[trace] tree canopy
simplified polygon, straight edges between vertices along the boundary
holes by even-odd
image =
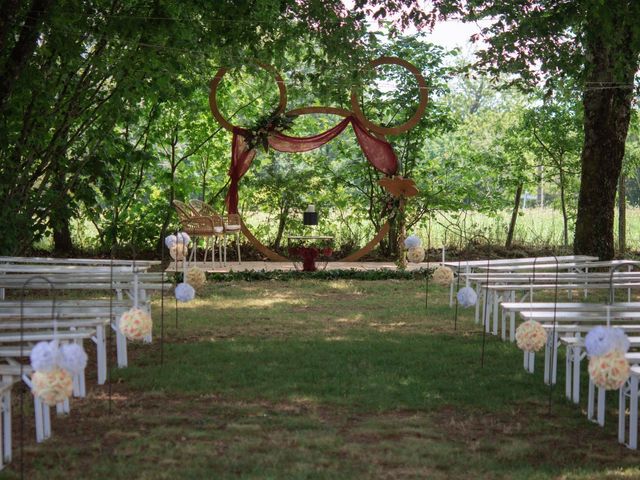
[[[226,116],[245,126],[273,110],[277,94],[273,79],[256,67],[256,62],[272,63],[286,78],[291,108],[320,104],[348,108],[351,85],[361,84],[365,114],[382,124],[398,124],[413,113],[417,97],[413,76],[395,67],[376,69],[374,79],[364,76],[363,66],[380,55],[395,55],[413,62],[427,78],[430,98],[426,114],[415,129],[390,139],[400,159],[402,174],[414,179],[422,192],[406,213],[409,228],[425,228],[431,218],[459,230],[464,217],[438,216],[438,212],[483,212],[493,216],[507,208],[516,212],[522,193],[544,185],[563,217],[563,243],[569,243],[575,221],[575,250],[607,258],[613,255],[613,211],[619,175],[624,166],[632,197],[638,150],[637,119],[634,115],[640,42],[640,4],[631,0],[508,2],[435,0],[429,10],[407,0],[356,0],[351,10],[340,0],[250,0],[212,2],[35,0],[24,2],[0,1],[0,109],[3,115],[0,130],[1,253],[25,253],[48,237],[60,253],[79,247],[107,253],[113,245],[153,251],[166,231],[176,227],[171,200],[200,197],[222,211],[230,153],[230,136],[214,122],[207,105],[208,83],[221,65],[230,68],[218,95]],[[337,234],[346,250],[363,242],[389,217],[389,200],[377,184],[379,174],[363,160],[354,138],[347,134],[316,151],[294,156],[274,153],[260,154],[244,182],[243,213],[258,219],[255,232],[278,248],[285,232],[300,228],[294,217],[305,204],[315,202],[331,213],[320,227]],[[429,43],[429,35],[403,33],[403,26],[426,27],[449,17],[483,24],[476,60],[471,63],[460,54]],[[293,133],[311,136],[336,122],[329,116],[303,116],[294,120]],[[395,250],[393,231],[381,248],[388,255]]]

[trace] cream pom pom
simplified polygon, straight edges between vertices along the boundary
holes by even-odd
[[[615,390],[621,388],[629,377],[630,373],[630,368],[629,363],[625,357],[625,353],[615,349],[601,356],[594,356],[590,358],[588,370],[591,379],[596,386],[608,390]]]
[[[186,256],[188,251],[188,247],[181,243],[176,243],[176,244],[171,247],[170,247],[169,251],[172,258],[177,261],[184,260]]]
[[[59,354],[58,343],[55,341],[41,341],[34,346],[31,352],[30,357],[31,365],[34,371],[47,372],[51,371],[57,366],[59,359]]]
[[[175,297],[178,301],[183,302],[187,302],[191,300],[195,297],[195,291],[193,287],[187,283],[184,282],[177,285],[175,289]]]
[[[408,250],[407,255],[407,259],[412,263],[419,263],[423,261],[425,256],[425,249],[420,246],[416,247],[414,247]]]
[[[458,302],[461,307],[465,308],[473,306],[477,303],[477,294],[473,288],[469,287],[464,287],[457,292],[457,298]]]
[[[170,235],[166,237],[165,238],[165,245],[170,249],[174,246],[176,245],[177,239],[176,235]]]
[[[88,359],[87,355],[83,348],[79,345],[74,343],[65,344],[60,347],[60,357],[59,366],[73,375],[79,375],[86,367]]]
[[[53,406],[66,400],[72,395],[73,387],[73,380],[70,373],[63,369],[57,367],[48,372],[36,371],[32,373],[32,390],[33,394],[41,399],[47,406]]]
[[[443,286],[447,286],[451,284],[454,280],[454,276],[453,271],[449,268],[445,266],[440,266],[435,269],[432,276],[432,280],[435,284]]]
[[[129,340],[142,340],[152,334],[152,320],[149,314],[145,311],[139,308],[134,307],[123,313],[119,320],[118,327],[122,334]]]
[[[189,268],[186,273],[186,277],[185,282],[193,287],[197,291],[201,290],[206,284],[206,276],[204,271],[198,267],[193,266]]]
[[[421,239],[415,235],[409,235],[404,241],[404,245],[407,250],[411,250],[413,248],[420,247],[421,245]]]
[[[515,336],[518,348],[528,352],[535,352],[543,348],[547,340],[547,333],[539,322],[532,320],[528,320],[520,325],[516,330]]]

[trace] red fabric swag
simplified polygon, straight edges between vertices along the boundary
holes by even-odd
[[[397,172],[398,166],[397,158],[390,144],[384,140],[375,137],[364,128],[356,118],[349,116],[330,129],[320,134],[308,137],[292,137],[276,132],[269,136],[269,146],[278,151],[292,153],[306,152],[320,147],[339,135],[350,122],[354,130],[358,142],[367,160],[377,169],[387,175],[393,175]],[[238,205],[238,185],[240,180],[249,168],[256,154],[255,149],[248,150],[244,137],[247,131],[240,128],[234,128],[232,144],[232,159],[229,174],[231,180],[226,200],[228,213],[237,213]]]

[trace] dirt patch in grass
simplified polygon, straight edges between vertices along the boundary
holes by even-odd
[[[213,394],[196,396],[134,391],[123,384],[114,384],[110,414],[108,410],[107,387],[94,389],[87,399],[74,399],[72,415],[53,419],[53,438],[37,446],[33,439],[33,417],[25,416],[26,431],[24,457],[25,478],[152,478],[528,478],[535,470],[537,478],[617,478],[606,473],[615,470],[633,479],[638,455],[617,445],[610,433],[594,426],[585,436],[584,423],[568,426],[563,417],[566,406],[558,406],[557,414],[541,415],[547,408],[542,402],[516,405],[508,411],[497,413],[463,410],[449,405],[430,411],[387,411],[374,414],[361,414],[301,398],[281,402],[255,401],[236,401]],[[8,478],[16,478],[20,469],[19,435],[15,432],[14,461],[6,472]]]

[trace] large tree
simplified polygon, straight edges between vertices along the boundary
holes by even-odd
[[[549,92],[569,78],[578,85],[584,108],[584,141],[581,157],[581,184],[574,245],[575,252],[609,258],[614,256],[613,225],[616,187],[621,168],[634,94],[634,82],[639,66],[640,44],[640,2],[636,0],[543,0],[532,1],[512,0],[432,0],[433,10],[426,10],[410,0],[358,0],[355,5],[371,15],[381,18],[397,11],[399,20],[405,25],[412,23],[431,27],[437,20],[456,18],[485,25],[475,38],[479,43],[477,68],[501,77],[514,73],[513,82],[525,88],[543,85]]]

